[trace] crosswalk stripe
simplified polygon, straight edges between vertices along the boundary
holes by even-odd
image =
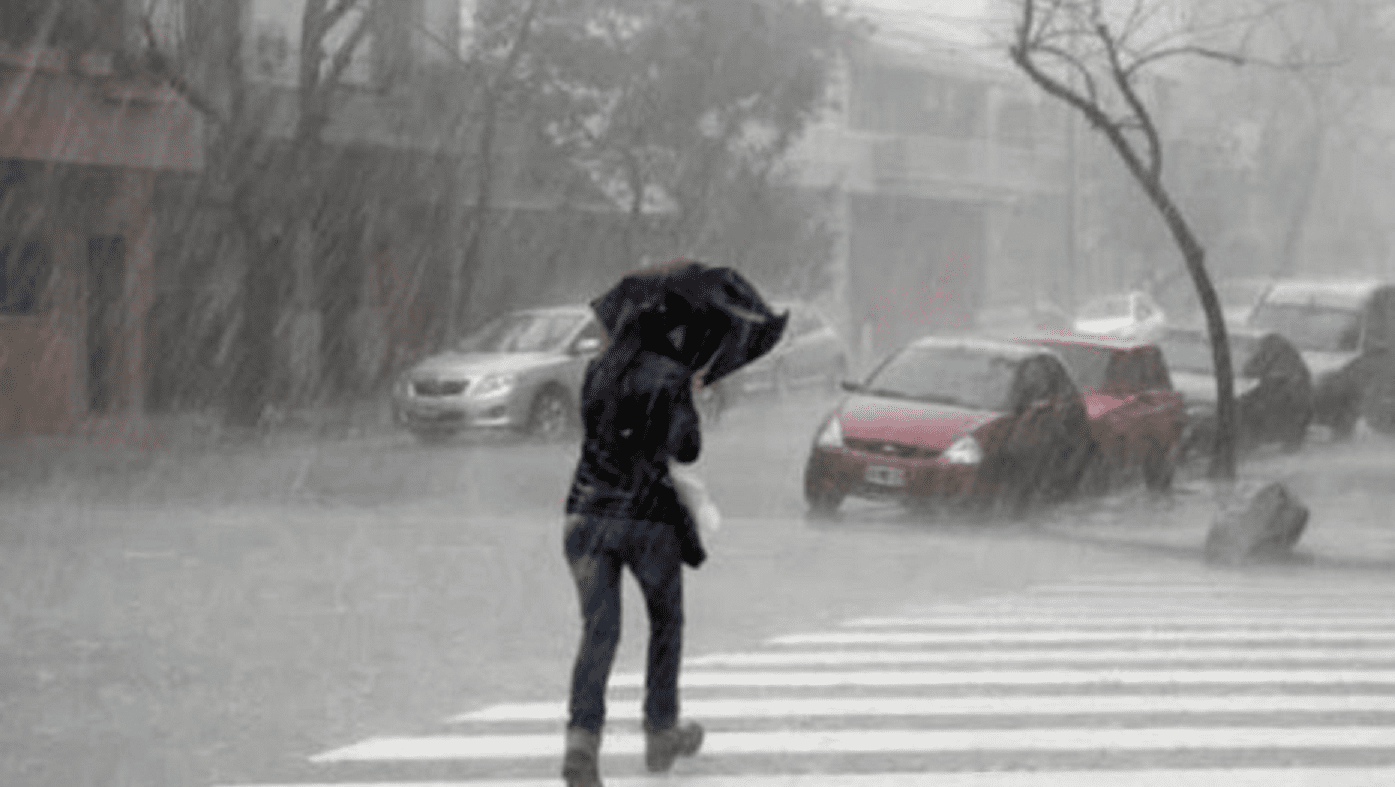
[[[1273,695],[1191,696],[1137,695],[972,696],[968,697],[918,698],[895,697],[692,699],[683,701],[684,712],[703,720],[799,717],[863,716],[1048,715],[1168,713],[1395,713],[1395,695]],[[501,704],[451,717],[448,722],[554,722],[566,720],[566,705],[562,702]],[[637,701],[609,703],[607,717],[613,720],[641,720],[642,705]]]
[[[733,775],[685,773],[605,778],[609,787],[1091,787],[1261,787],[1388,787],[1395,784],[1395,767],[1311,767],[1335,761],[1395,763],[1395,583],[1314,584],[1287,578],[1215,581],[1204,572],[1180,581],[1124,576],[1041,586],[998,597],[920,607],[831,623],[826,629],[773,636],[753,651],[704,654],[683,660],[683,715],[709,722],[702,753],[690,768],[711,770],[704,757],[735,757],[716,769]],[[313,763],[345,766],[344,775],[394,773],[444,774],[449,763],[468,763],[473,781],[340,783],[332,787],[534,787],[557,784],[557,777],[524,778],[559,766],[567,707],[561,697],[556,701],[503,703],[449,717],[441,734],[372,738],[314,755]],[[625,670],[609,677],[608,720],[601,757],[630,758],[643,753],[643,673]],[[789,767],[781,756],[853,770],[858,773],[769,773]],[[938,764],[943,772],[865,773],[907,759]],[[1238,766],[1291,761],[1295,768],[1213,768],[1230,760]],[[956,772],[986,762],[1027,770]],[[1051,770],[1096,764],[1101,770]],[[1155,769],[1132,770],[1150,762],[1167,763]],[[618,770],[640,767],[634,758]]]
[[[891,631],[887,632],[850,630],[804,633],[778,636],[769,640],[769,644],[782,645],[879,644],[1024,643],[1117,642],[1207,642],[1227,641],[1268,642],[1302,641],[1323,642],[1395,642],[1395,630],[1352,629],[1348,630],[1280,629],[1168,630],[1140,628],[1136,630],[1104,630],[1082,629],[954,631],[913,632]]]
[[[994,615],[875,617],[849,620],[841,625],[851,628],[925,628],[977,626],[1051,628],[1066,626],[1078,628],[1117,628],[1139,627],[1162,628],[1212,628],[1216,627],[1283,628],[1315,627],[1323,629],[1355,628],[1381,626],[1395,628],[1395,610],[1363,615],[1338,614],[1301,616],[1276,613],[1265,615],[1206,614],[1126,615],[1089,615],[1076,610],[1069,614],[1004,616]]]
[[[1044,669],[1011,671],[987,670],[889,671],[705,671],[689,671],[682,674],[679,686],[683,688],[715,687],[958,686],[1013,685],[1076,685],[1093,684],[1248,685],[1259,684],[1300,685],[1395,684],[1395,670],[1315,670],[1311,669],[1271,670],[1234,669],[1226,670],[1129,670],[1115,669],[1083,670]],[[610,686],[618,688],[631,688],[644,686],[644,675],[628,673],[611,677]]]
[[[1104,728],[956,729],[760,731],[752,732],[708,732],[703,744],[703,752],[710,755],[784,754],[923,753],[986,752],[990,751],[1051,752],[1078,750],[1160,751],[1298,748],[1307,749],[1387,749],[1395,746],[1395,727],[1373,726],[1289,727],[1229,727],[1207,728]],[[455,735],[374,738],[315,756],[313,762],[440,761],[468,759],[494,759],[559,758],[562,737],[555,735]],[[644,736],[620,733],[604,737],[604,752],[621,755],[643,754]]]
[[[1330,768],[1267,768],[1046,771],[871,773],[867,774],[808,774],[700,776],[673,773],[656,776],[605,777],[608,787],[1219,787],[1388,787],[1395,784],[1395,768],[1334,767]],[[368,782],[301,784],[223,785],[231,787],[558,787],[556,776],[545,779],[518,779],[412,782]]]
[[[1006,601],[986,602],[972,605],[937,605],[933,607],[914,607],[903,610],[902,616],[946,617],[963,619],[1005,617],[1032,617],[1057,616],[1067,619],[1098,615],[1141,617],[1146,615],[1187,617],[1205,620],[1222,614],[1244,619],[1267,619],[1285,617],[1363,616],[1384,622],[1395,616],[1395,601],[1380,600],[1334,603],[1307,603],[1297,600],[1281,602],[1281,612],[1272,604],[1201,598],[1190,600],[1146,597],[1093,599],[1086,602],[1068,597],[1047,599],[1025,599],[1015,603]]]
[[[1056,648],[1009,650],[841,650],[722,653],[694,657],[683,662],[685,667],[768,666],[833,666],[863,664],[1004,664],[1049,663],[1059,666],[1070,663],[1097,663],[1114,664],[1163,661],[1183,663],[1208,662],[1240,662],[1248,664],[1279,662],[1354,661],[1389,661],[1395,664],[1395,648],[1249,648],[1186,646],[1139,649],[1105,648],[1098,649]]]
[[[1374,599],[1389,597],[1390,588],[1374,585],[1364,588],[1355,588],[1344,585],[1215,585],[1207,584],[1185,585],[1158,585],[1122,582],[1118,583],[1090,583],[1043,585],[1029,590],[1029,595],[1038,596],[1065,595],[1080,597],[1095,595],[1117,596],[1124,595],[1151,595],[1162,593],[1173,596],[1202,595],[1209,597],[1261,597],[1265,599],[1310,598],[1333,598],[1348,599],[1368,597]]]

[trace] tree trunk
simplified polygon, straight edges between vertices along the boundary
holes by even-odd
[[[1156,178],[1146,178],[1141,181],[1148,196],[1159,210],[1183,255],[1186,268],[1196,289],[1207,323],[1217,384],[1217,428],[1208,474],[1211,478],[1232,480],[1236,473],[1236,411],[1234,393],[1234,376],[1227,329],[1219,300],[1205,265],[1205,252],[1177,208]]]

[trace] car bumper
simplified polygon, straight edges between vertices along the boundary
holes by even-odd
[[[843,496],[942,499],[948,501],[977,498],[982,490],[980,464],[952,464],[936,458],[908,458],[867,453],[845,448],[814,447],[806,471],[806,484]]]
[[[398,425],[414,430],[448,430],[517,428],[523,425],[525,416],[509,397],[479,400],[457,397],[410,397],[396,396],[393,405],[394,419]]]

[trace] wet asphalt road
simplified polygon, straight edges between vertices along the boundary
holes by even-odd
[[[43,785],[205,785],[313,779],[322,774],[306,757],[371,736],[425,732],[448,716],[507,702],[554,701],[563,696],[577,630],[575,601],[560,550],[560,508],[576,448],[506,438],[466,437],[446,445],[422,446],[403,433],[372,432],[346,440],[277,439],[264,444],[62,460],[36,484],[10,484],[0,506],[6,527],[0,535],[0,630],[10,655],[0,670],[6,698],[0,732],[0,783]],[[891,614],[906,607],[973,601],[1081,576],[1195,568],[1195,555],[1113,548],[1097,539],[1064,538],[1044,526],[1063,517],[1150,518],[1166,509],[1142,499],[1058,511],[1045,519],[1011,522],[919,517],[891,505],[852,503],[836,522],[806,521],[798,481],[811,433],[833,399],[812,394],[737,408],[708,433],[702,467],[727,522],[709,542],[710,562],[687,576],[686,652],[695,655],[754,649],[771,637],[830,626],[857,616]],[[636,671],[642,663],[644,622],[639,594],[627,583],[624,631],[616,672]]]

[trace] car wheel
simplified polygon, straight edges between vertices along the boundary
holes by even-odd
[[[804,494],[811,516],[824,518],[834,516],[846,495],[844,491],[837,488],[831,480],[821,475],[812,461],[804,474]]]
[[[554,387],[549,387],[540,392],[534,400],[530,412],[528,431],[534,437],[545,440],[556,440],[562,438],[570,431],[572,420],[569,400],[565,393]]]
[[[1141,470],[1146,488],[1151,492],[1162,493],[1170,491],[1172,487],[1175,474],[1177,450],[1165,450],[1158,442],[1150,440],[1147,451],[1143,458]]]
[[[1369,386],[1363,399],[1362,408],[1365,419],[1372,429],[1383,434],[1395,434],[1395,378],[1395,374],[1386,373]]]
[[[1334,416],[1330,426],[1334,439],[1343,440],[1351,437],[1355,429],[1356,424],[1360,416],[1360,412],[1357,405],[1353,403],[1344,408]]]

